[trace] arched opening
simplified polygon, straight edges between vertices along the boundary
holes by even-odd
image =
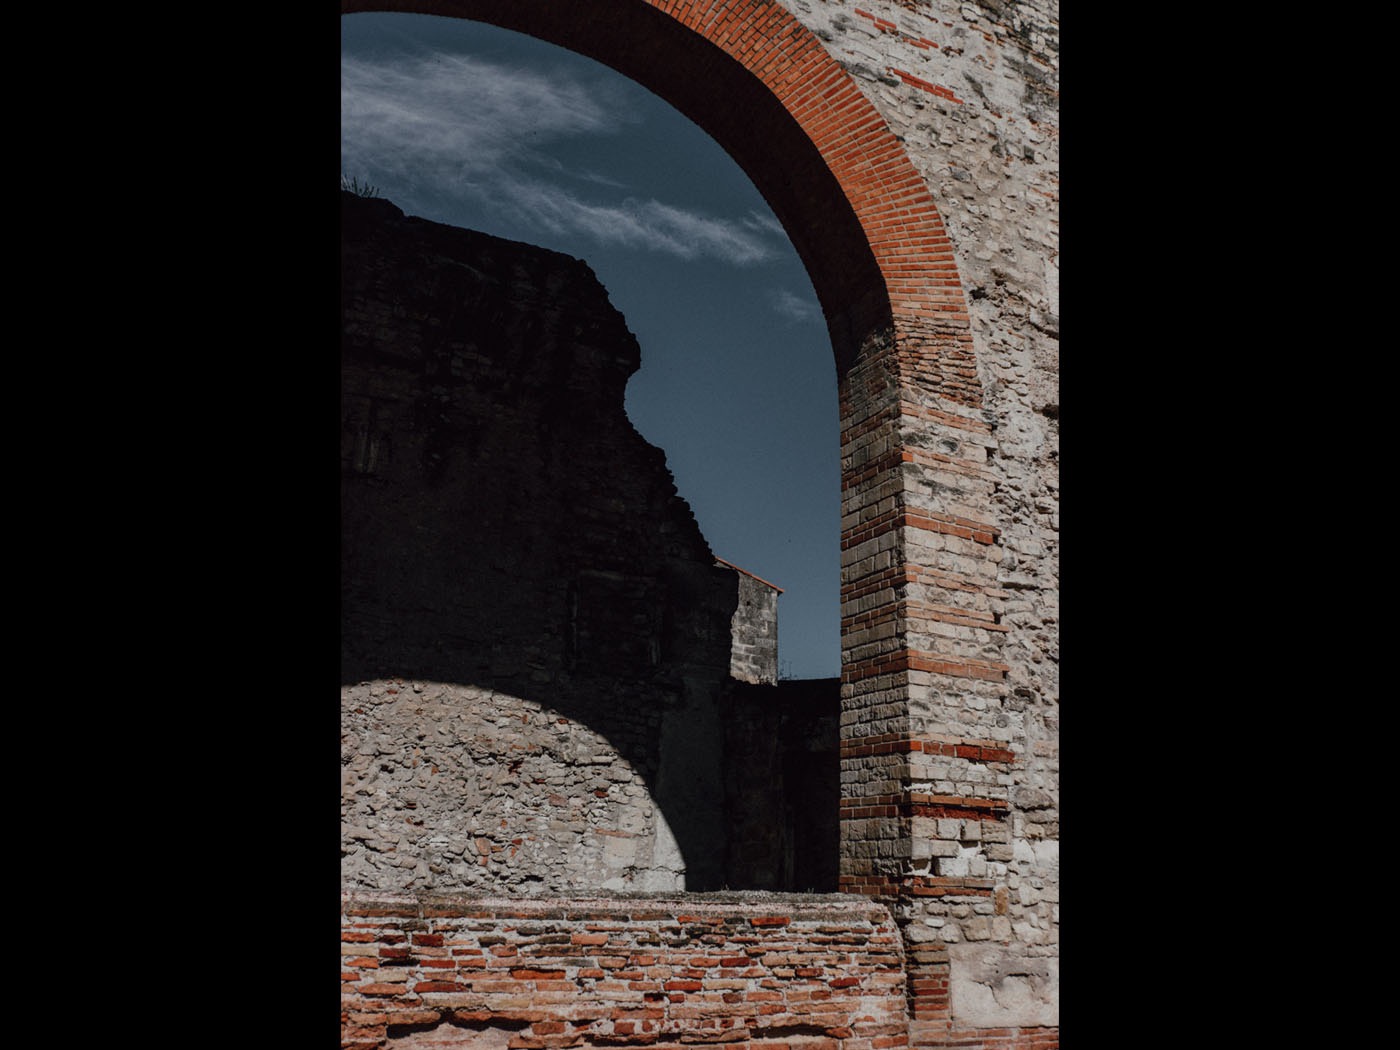
[[[717,720],[703,702],[697,680],[707,672],[693,667],[683,674],[687,687],[675,695],[669,683],[657,683],[654,696],[681,695],[685,717],[670,711],[659,726],[626,715],[626,685],[591,678],[592,687],[612,693],[616,702],[602,711],[582,697],[584,678],[597,673],[602,658],[630,667],[629,679],[649,672],[630,657],[653,645],[661,662],[698,659],[691,649],[680,655],[686,625],[669,622],[691,614],[664,602],[678,587],[674,574],[655,587],[643,537],[637,535],[630,561],[609,556],[601,537],[589,539],[589,551],[571,549],[579,530],[570,521],[602,511],[604,503],[628,499],[637,479],[613,486],[628,469],[627,449],[593,442],[612,466],[605,478],[596,471],[588,487],[575,484],[593,465],[576,453],[617,420],[596,417],[587,434],[571,431],[569,419],[593,410],[592,371],[581,358],[573,361],[567,381],[552,384],[520,346],[511,372],[478,370],[473,363],[430,352],[421,363],[443,380],[433,390],[430,412],[448,414],[456,391],[443,375],[488,389],[495,383],[514,384],[531,396],[483,400],[472,424],[472,440],[452,449],[449,422],[432,454],[479,478],[474,502],[397,484],[389,506],[383,506],[385,486],[406,481],[388,461],[402,458],[415,437],[391,420],[411,394],[405,383],[395,392],[383,381],[387,358],[399,359],[414,349],[384,340],[370,346],[351,333],[346,348],[379,356],[377,377],[347,359],[347,410],[354,433],[345,435],[354,446],[345,507],[348,590],[344,593],[348,622],[347,684],[356,697],[353,736],[356,750],[373,747],[390,767],[402,763],[393,738],[374,724],[404,719],[406,703],[360,688],[362,681],[392,676],[427,681],[436,717],[468,734],[470,730],[442,690],[450,682],[459,699],[495,719],[515,715],[532,726],[558,715],[570,720],[573,734],[596,733],[595,753],[617,753],[619,765],[636,775],[623,786],[643,786],[662,811],[648,820],[633,820],[608,801],[588,801],[586,822],[561,821],[537,800],[590,794],[605,799],[610,786],[566,774],[554,790],[542,790],[558,770],[535,758],[513,763],[521,786],[511,799],[499,784],[488,785],[457,757],[424,744],[413,755],[471,785],[459,797],[463,809],[475,798],[483,812],[468,826],[461,813],[436,812],[423,794],[402,818],[423,835],[436,826],[442,849],[470,837],[488,850],[505,848],[513,870],[496,873],[493,855],[483,854],[493,873],[515,879],[532,863],[545,880],[560,875],[547,850],[536,846],[540,824],[566,824],[581,834],[586,855],[591,837],[607,834],[606,842],[572,872],[612,888],[671,888],[662,869],[683,863],[687,888],[835,889],[837,847],[837,672],[836,594],[838,510],[837,397],[818,305],[812,300],[806,274],[762,200],[733,162],[703,133],[643,89],[588,60],[515,33],[463,20],[365,14],[348,17],[342,73],[343,104],[348,114],[363,113],[374,131],[360,131],[360,119],[347,120],[342,157],[365,182],[394,188],[389,200],[431,219],[452,219],[452,201],[439,205],[435,197],[470,195],[494,206],[468,211],[470,219],[447,223],[535,243],[581,257],[596,270],[629,327],[637,326],[631,304],[619,296],[637,282],[667,304],[660,323],[678,329],[697,328],[694,341],[677,340],[677,332],[639,329],[643,363],[664,337],[673,358],[690,353],[691,375],[660,411],[677,415],[689,410],[723,433],[707,437],[707,447],[717,452],[724,509],[737,508],[745,520],[722,536],[747,539],[749,546],[720,544],[707,516],[715,503],[698,504],[668,455],[682,498],[689,498],[705,537],[720,556],[747,549],[786,555],[783,546],[816,546],[813,533],[820,533],[825,610],[831,626],[820,672],[793,676],[825,682],[763,684],[778,672],[761,657],[729,672],[737,681],[725,688]],[[568,152],[539,145],[526,152],[512,144],[548,136],[560,111],[579,124],[610,123],[609,104],[643,127],[629,125],[620,160],[590,152],[581,177],[594,181],[625,180],[640,202],[628,197],[620,207],[604,194],[574,195],[567,180],[553,178],[571,166]],[[396,289],[395,310],[430,322],[413,343],[481,337],[491,318],[477,317],[481,330],[470,334],[456,322],[475,290],[462,287],[463,302],[410,303],[411,288]],[[772,588],[742,570],[732,628],[746,632],[733,651],[772,643],[771,610]],[[398,254],[387,239],[377,246],[374,268],[401,270],[407,284],[439,285],[449,278],[421,263],[424,256],[440,249],[424,242],[419,253]],[[604,251],[608,239],[593,237],[599,217],[633,225],[626,234],[689,235],[656,251]],[[493,603],[492,623],[440,614],[453,599],[434,588],[434,580],[449,580]],[[775,291],[787,292],[795,274],[808,293],[797,305],[811,313],[800,340],[783,340],[784,320],[772,300]],[[651,639],[638,639],[631,654],[616,644],[624,625],[602,615],[602,609],[627,604],[644,620],[663,607]],[[564,627],[565,660],[548,668],[551,686],[508,680],[509,664],[549,660],[550,633]],[[418,639],[397,638],[398,654],[389,665],[370,662],[390,650],[384,642],[372,643],[363,620],[377,602],[378,620],[411,626]],[[569,765],[568,745],[553,729],[498,736],[509,749],[540,747],[559,754],[558,766]],[[348,818],[362,833],[365,850],[352,846],[352,856],[365,861],[370,844],[378,843],[376,863],[383,861],[382,819],[358,804]],[[819,514],[777,505],[781,499],[814,487],[794,480],[815,467],[821,471]],[[461,856],[426,858],[439,883],[454,885],[478,875]],[[483,632],[509,623],[509,637],[493,637],[490,667],[462,663],[461,650],[479,645]],[[689,210],[696,203],[678,182],[698,177],[685,168],[694,165],[717,211]],[[471,540],[472,564],[459,564],[456,552],[432,546],[424,537],[452,535]],[[357,217],[345,228],[347,257],[366,262],[363,240],[368,225]],[[768,565],[787,564],[811,576],[818,573],[800,560],[747,562],[795,587],[783,572]],[[489,252],[456,258],[459,269],[495,275]],[[486,421],[513,435],[511,456],[490,451],[494,440]],[[756,442],[750,447],[731,448],[747,407]],[[547,223],[530,224],[533,213],[504,217],[513,206],[524,209],[548,200]],[[731,477],[732,470],[764,463],[767,475],[756,485]],[[343,276],[357,301],[366,294],[362,272],[348,265]],[[503,504],[510,506],[507,535],[482,525]],[[663,132],[652,132],[640,114],[648,108],[668,112]],[[794,442],[802,415],[820,418],[820,426],[808,428],[809,449]],[[562,289],[552,302],[544,295],[532,304],[543,315],[571,301]],[[707,266],[691,259],[696,243],[722,258]],[[424,653],[422,639],[453,638],[445,652]],[[675,148],[683,155],[667,167],[647,152]],[[511,572],[496,572],[488,583],[479,562],[509,563]],[[551,497],[561,489],[572,492],[568,508],[551,505]],[[536,265],[525,252],[505,262],[512,269]],[[527,890],[548,884],[530,877],[509,885]],[[440,509],[450,498],[459,512],[454,525]],[[553,404],[554,417],[523,411],[528,401],[538,409]],[[500,833],[483,819],[487,810],[506,823]],[[557,563],[549,574],[531,575],[545,558]],[[423,506],[411,519],[396,513],[414,502]],[[646,507],[633,499],[628,512],[644,520]],[[391,599],[381,578],[400,576]],[[719,830],[707,809],[720,809],[726,826]],[[560,435],[555,442],[532,440],[545,429]],[[523,560],[509,546],[541,552]],[[621,135],[600,137],[606,147],[614,150]],[[773,445],[788,444],[786,460],[774,455]],[[391,560],[378,552],[413,547]],[[662,446],[632,414],[644,437]],[[547,606],[562,596],[563,615]],[[569,240],[572,224],[588,235]],[[419,642],[411,658],[401,647]],[[633,280],[625,265],[644,270]],[[637,523],[628,521],[618,530],[625,535]],[[498,481],[514,476],[508,493]],[[487,698],[478,691],[489,685],[496,694]],[[406,330],[414,322],[407,320],[390,325]],[[519,281],[518,293],[526,295],[529,282]],[[375,463],[372,446],[386,450]],[[361,868],[356,878],[379,877]],[[416,839],[396,850],[418,849]],[[424,426],[421,409],[414,413],[418,427]],[[550,530],[543,523],[553,521],[566,527]],[[552,479],[548,486],[538,485],[542,474]],[[766,295],[751,286],[767,283]],[[777,626],[789,628],[787,612]],[[706,395],[702,384],[719,384]],[[472,145],[455,140],[466,133]],[[583,791],[562,791],[564,783]]]
[[[342,170],[415,216],[545,247],[587,262],[641,346],[641,366],[627,382],[626,415],[646,440],[666,452],[667,466],[716,555],[780,586],[778,674],[786,680],[839,677],[839,425],[836,381],[825,323],[805,268],[766,202],[738,166],[709,135],[651,92],[595,61],[523,34],[469,20],[394,13],[359,13],[342,19]]]
[[[987,651],[987,639],[942,653],[910,633],[928,621],[969,619],[973,631],[981,630],[983,610],[932,605],[924,596],[947,586],[985,604],[987,565],[908,538],[932,534],[992,546],[997,532],[955,496],[946,510],[905,467],[945,463],[974,496],[987,481],[959,452],[962,441],[979,457],[991,440],[976,411],[981,401],[964,303],[950,247],[928,189],[868,100],[814,38],[777,4],[742,10],[707,2],[575,4],[459,0],[441,3],[345,3],[343,11],[394,10],[472,18],[537,36],[608,64],[669,101],[719,141],[762,190],[804,261],[825,315],[841,387],[843,520],[842,723],[842,889],[884,894],[910,880],[908,754],[914,750],[909,709],[912,673],[985,681],[1003,671],[996,662],[966,654]],[[922,440],[906,441],[912,419],[948,428],[958,436],[934,451]],[[866,848],[893,839],[895,849]]]

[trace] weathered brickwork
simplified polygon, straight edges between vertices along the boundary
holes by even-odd
[[[421,1047],[498,1047],[504,1050],[552,1050],[569,1047],[642,1046],[668,1050],[710,1045],[818,1050],[887,1050],[908,1045],[903,954],[898,931],[887,907],[857,898],[730,895],[672,898],[518,899],[347,894],[342,901],[342,1046],[350,1050]]]
[[[843,491],[842,542],[841,887],[890,897],[906,942],[913,1038],[918,1045],[1040,1046],[1057,1044],[1058,838],[1058,4],[1041,0],[595,0],[560,6],[536,0],[424,0],[366,5],[478,18],[536,35],[607,62],[672,102],[724,145],[768,198],[806,264],[827,318],[840,380]]]
[[[794,3],[785,5],[823,40],[898,136],[936,201],[965,291],[978,367],[977,413],[964,413],[925,393],[924,380],[903,383],[902,436],[894,449],[874,445],[867,458],[898,453],[904,478],[903,590],[898,576],[882,601],[857,598],[852,624],[869,632],[903,620],[910,744],[901,813],[908,818],[902,914],[910,941],[949,944],[954,974],[953,1016],[994,1027],[1008,1019],[1054,1025],[1058,926],[1058,569],[1057,5],[1042,3]],[[984,817],[919,815],[920,795],[997,803]],[[847,509],[849,537],[858,544],[879,520],[867,508]],[[930,743],[994,749],[999,760],[936,751]],[[893,687],[897,674],[871,684],[876,691]],[[961,884],[965,897],[945,893]]]

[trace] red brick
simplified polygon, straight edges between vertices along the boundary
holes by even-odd
[[[441,1012],[437,1010],[403,1010],[387,1013],[386,1022],[392,1025],[410,1025],[437,1024],[441,1019]]]
[[[451,1018],[456,1022],[462,1024],[478,1024],[495,1020],[496,1016],[493,1012],[484,1010],[454,1010]]]

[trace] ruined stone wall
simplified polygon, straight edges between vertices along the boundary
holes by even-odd
[[[738,574],[715,561],[657,451],[633,430],[622,407],[626,380],[640,362],[636,343],[586,265],[562,255],[403,216],[391,203],[345,195],[343,201],[342,495],[343,871],[347,887],[402,890],[487,888],[520,893],[718,888],[725,876],[720,695],[727,681]]]
[[[641,1045],[669,1050],[700,1046],[873,1050],[903,1043],[905,980],[898,932],[887,907],[857,898],[723,894],[703,897],[520,899],[447,897],[386,897],[350,893],[342,901],[342,1046],[346,1049],[451,1047],[478,1050],[550,1050],[554,1048]]]
[[[893,735],[918,744],[907,753],[907,797],[895,805],[910,826],[909,871],[927,876],[902,915],[908,937],[953,962],[952,1002],[932,996],[924,1004],[925,1017],[955,1016],[977,1025],[1055,1023],[1058,963],[1058,336],[1058,3],[1039,0],[783,0],[783,6],[819,37],[887,122],[933,194],[954,251],[971,321],[985,432],[955,445],[932,424],[948,404],[925,397],[928,431],[906,433],[906,446],[941,456],[946,473],[925,475],[929,505],[937,505],[939,486],[968,489],[967,477],[951,477],[958,459],[973,460],[986,497],[966,498],[968,518],[994,521],[998,530],[986,610],[993,624],[926,609],[910,648],[965,652],[973,660],[990,634],[1001,636],[991,659],[1005,671],[965,685],[952,698],[933,673],[913,671],[908,728]],[[978,558],[978,543],[927,529],[910,533],[923,545]],[[908,560],[927,565],[937,556],[911,543]]]

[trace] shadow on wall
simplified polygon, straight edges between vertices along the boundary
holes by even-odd
[[[587,265],[564,255],[412,218],[387,202],[342,194],[342,492],[343,874],[348,886],[387,890],[713,890],[729,883],[724,773],[726,705],[734,703],[729,668],[739,578],[716,562],[665,466],[665,458],[633,429],[623,410],[626,381],[640,364],[640,348]]]

